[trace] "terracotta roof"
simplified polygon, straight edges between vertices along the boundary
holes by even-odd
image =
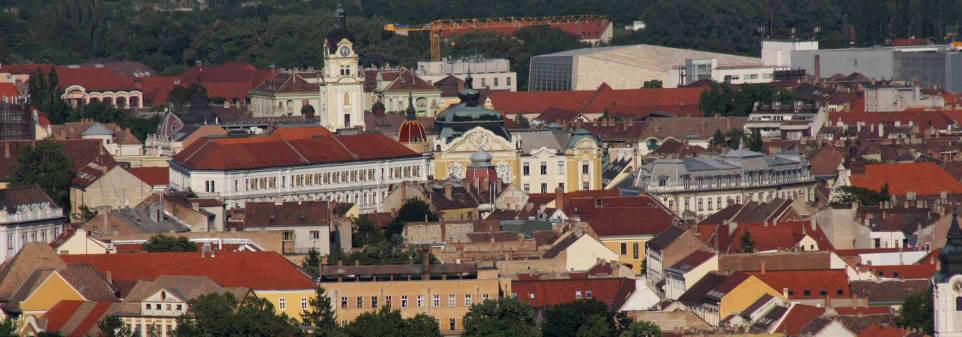
[[[21,96],[19,91],[16,86],[12,83],[0,83],[0,102],[4,102],[3,98],[15,98]]]
[[[168,103],[170,91],[174,89],[178,84],[180,80],[180,76],[151,76],[143,78],[142,82],[143,92],[145,96],[145,105],[155,106],[155,107],[164,105]]]
[[[590,221],[591,228],[600,236],[647,235],[655,236],[673,225],[676,219],[674,215],[660,208],[650,207],[606,207],[594,215]]]
[[[169,167],[136,167],[128,169],[129,172],[147,184],[153,186],[167,186],[169,182]]]
[[[74,140],[60,141],[64,146],[64,153],[72,161],[74,173],[83,168],[92,161],[98,160],[104,163],[113,162],[112,158],[103,148],[100,140],[92,139],[83,140],[78,139]],[[21,151],[33,145],[37,141],[2,141],[0,144],[0,170],[0,180],[6,180],[18,164],[18,158]]]
[[[688,304],[701,304],[707,294],[717,286],[726,280],[729,276],[714,272],[710,272],[704,276],[690,288],[685,291],[679,298],[677,301]]]
[[[214,66],[208,65],[196,65],[190,68],[181,75],[181,85],[188,86],[196,83],[202,85],[207,91],[208,97],[220,97],[230,99],[242,99],[248,97],[250,90],[258,85],[266,79],[272,76],[273,72],[269,70],[259,70],[251,64],[239,62],[228,62],[223,64]]]
[[[108,123],[104,124],[93,121],[83,121],[79,122],[68,122],[61,125],[51,125],[51,137],[58,140],[64,140],[83,139],[84,132],[93,128],[102,130],[106,129],[113,134],[113,142],[123,145],[142,145],[142,142],[134,136],[130,130],[122,127],[114,123]]]
[[[594,90],[574,91],[553,91],[525,92],[493,91],[488,96],[494,109],[504,114],[513,115],[519,113],[542,113],[551,109],[560,109],[574,111],[580,113],[602,113],[611,106],[623,106],[632,108],[620,109],[629,112],[638,113],[641,109],[666,112],[681,116],[701,116],[702,114],[698,106],[701,94],[707,88],[658,88],[628,89],[616,90],[604,83]]]
[[[789,336],[794,336],[800,334],[803,328],[804,328],[817,318],[824,314],[825,309],[823,308],[800,304],[796,304],[791,307],[777,327],[772,331],[784,333]]]
[[[257,290],[280,290],[313,289],[313,282],[295,266],[279,254],[272,252],[221,252],[214,257],[204,256],[195,252],[185,253],[144,253],[85,255],[66,255],[61,258],[69,264],[78,264],[85,263],[93,266],[103,273],[110,271],[114,281],[123,281],[152,280],[164,275],[206,276],[225,287],[245,287]]]
[[[719,247],[724,252],[733,253],[743,251],[741,238],[745,232],[749,233],[754,244],[754,251],[790,250],[795,248],[802,239],[807,236],[815,240],[818,245],[817,250],[831,250],[832,246],[830,241],[819,226],[812,230],[811,221],[786,221],[774,224],[739,224],[731,234],[721,240]],[[804,247],[807,251],[811,247]]]
[[[681,260],[670,267],[672,269],[684,272],[688,272],[704,263],[709,260],[717,254],[705,251],[698,250],[693,252]]]
[[[57,66],[57,75],[60,81],[60,90],[63,90],[73,85],[78,85],[84,88],[88,92],[99,91],[142,90],[135,82],[133,77],[125,76],[106,68],[74,68]]]
[[[843,268],[836,270],[797,270],[754,272],[749,272],[778,291],[788,290],[788,299],[822,299],[826,296],[833,298],[850,298],[850,293],[847,274]]]
[[[893,312],[892,308],[887,306],[871,306],[867,307],[834,307],[833,309],[840,315],[852,316],[857,315],[864,315],[887,314],[892,314]]]
[[[511,287],[512,292],[517,293],[520,301],[539,308],[573,302],[581,298],[588,298],[600,301],[612,309],[618,309],[635,289],[635,280],[627,278],[571,278],[567,279],[551,279],[541,280],[537,279],[527,280],[512,280]]]
[[[108,301],[101,302],[87,301],[60,301],[48,310],[43,317],[47,322],[45,331],[58,333],[66,337],[81,337],[95,335],[101,335],[96,324],[110,312],[117,303]]]
[[[385,89],[384,91],[398,91],[402,92],[415,91],[420,91],[427,90],[432,91],[439,90],[407,69],[403,69]]]
[[[11,259],[3,263],[0,267],[0,301],[6,301],[10,299],[14,293],[31,275],[35,270],[42,269],[57,269],[66,267],[66,265],[54,251],[51,247],[43,243],[36,242],[32,243],[28,243]]]
[[[937,264],[927,264],[903,265],[891,265],[881,266],[863,265],[862,267],[871,272],[875,275],[882,278],[911,279],[930,279],[937,270]]]
[[[331,203],[327,201],[293,201],[280,203],[268,202],[249,202],[245,204],[244,217],[244,228],[280,227],[315,226],[330,225]]]
[[[237,138],[207,138],[196,141],[176,155],[173,160],[179,165],[195,170],[223,170],[305,165],[412,157],[420,155],[397,142],[381,134],[335,135],[319,133],[311,138],[287,138],[256,136]]]
[[[901,304],[907,295],[928,291],[931,281],[929,280],[914,279],[910,280],[893,280],[871,281],[863,281],[853,280],[850,285],[853,294],[861,298],[867,298],[870,303],[882,303]]]
[[[36,72],[40,72],[46,74],[56,66],[53,64],[2,64],[0,67],[0,72],[18,74],[32,74]]]
[[[927,162],[923,163],[875,164],[866,165],[864,174],[853,174],[850,180],[853,186],[879,191],[887,184],[891,195],[905,196],[908,192],[913,192],[918,196],[927,196],[938,195],[942,192],[955,193],[962,193],[962,183],[954,178],[936,164]],[[917,177],[926,177],[926,179],[917,179]]]
[[[319,92],[321,86],[315,83],[310,83],[299,74],[295,73],[278,73],[267,79],[251,90],[272,93],[301,92]]]
[[[733,128],[742,129],[747,120],[747,117],[674,117],[672,118],[651,118],[644,122],[645,128],[640,136],[643,140],[650,137],[658,139],[674,138],[679,140],[691,137],[698,139],[710,139],[717,129],[723,132]]]
[[[581,40],[596,39],[600,39],[608,27],[612,22],[605,20],[603,21],[587,21],[575,22],[553,23],[548,26],[556,29],[561,30]],[[525,27],[521,27],[513,24],[508,24],[501,26],[478,27],[467,25],[461,28],[442,30],[441,35],[446,38],[473,32],[492,32],[508,36],[512,36]]]
[[[910,334],[910,332],[906,330],[897,327],[889,326],[884,326],[876,324],[869,327],[858,334],[858,337],[904,337]]]

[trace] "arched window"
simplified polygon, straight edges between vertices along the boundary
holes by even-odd
[[[344,106],[348,106],[352,103],[349,101],[351,101],[349,93],[345,93],[344,96],[343,101]]]

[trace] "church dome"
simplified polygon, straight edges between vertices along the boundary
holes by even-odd
[[[461,103],[445,110],[438,114],[435,121],[435,129],[446,142],[465,133],[469,130],[480,126],[508,140],[512,139],[510,134],[504,126],[504,122],[500,113],[496,111],[485,108],[479,104],[480,93],[472,87],[472,79],[469,75],[465,80],[465,89],[459,95]]]
[[[398,141],[402,143],[420,143],[426,141],[426,132],[423,126],[418,121],[406,120],[401,125],[399,129]]]

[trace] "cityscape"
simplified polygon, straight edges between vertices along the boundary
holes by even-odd
[[[342,337],[962,337],[962,38],[962,1],[615,0],[453,1],[369,0],[49,0],[0,1],[0,337],[203,337],[226,336]]]

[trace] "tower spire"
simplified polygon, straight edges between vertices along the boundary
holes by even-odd
[[[405,112],[406,112],[406,119],[409,120],[414,120],[417,118],[416,114],[416,110],[413,104],[413,96],[412,92],[409,91],[408,104],[408,106]]]

